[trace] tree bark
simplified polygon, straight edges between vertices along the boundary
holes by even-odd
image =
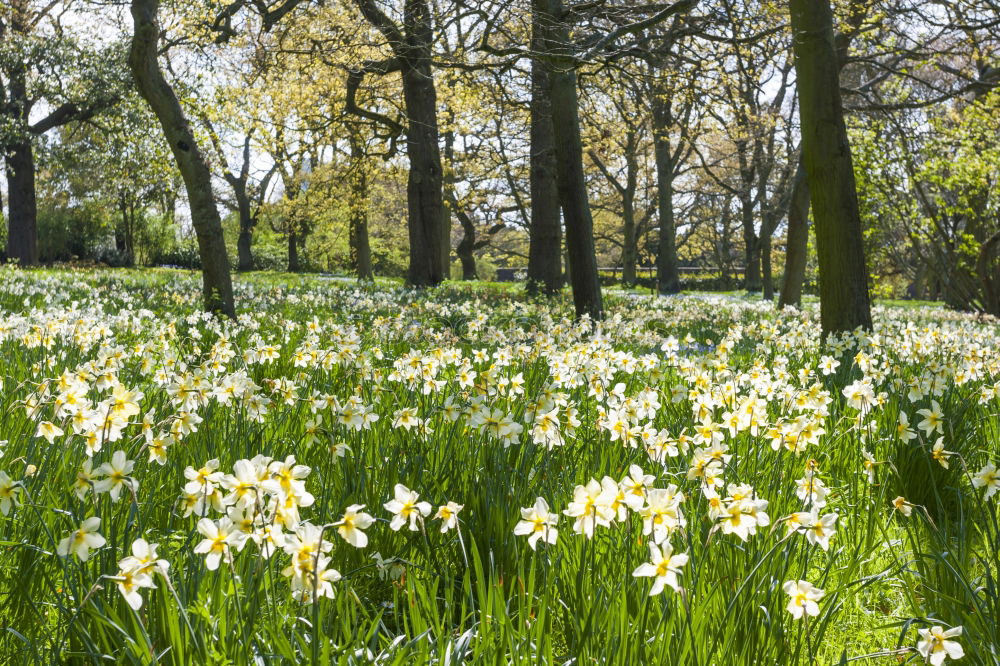
[[[670,117],[669,101],[658,91],[654,91],[652,115],[652,124],[656,170],[659,225],[657,267],[657,279],[659,294],[664,295],[680,293],[680,281],[676,245],[676,236],[673,203],[673,182],[674,168],[668,132]]]
[[[762,283],[763,299],[769,301],[773,301],[774,297],[774,289],[773,272],[771,252],[772,248],[772,238],[770,234],[766,234],[761,237],[759,241],[759,258],[761,269],[761,279]]]
[[[791,305],[798,308],[800,304],[808,257],[808,221],[810,193],[804,167],[800,159],[791,196],[788,214],[788,226],[783,281],[778,304],[780,309]]]
[[[253,270],[252,238],[255,221],[252,214],[250,198],[247,191],[246,179],[234,178],[229,181],[233,188],[236,202],[239,222],[239,233],[237,241],[238,267],[239,272]]]
[[[299,272],[300,266],[298,247],[298,235],[294,227],[295,223],[293,221],[293,228],[289,232],[287,238],[287,268],[288,272],[293,273]]]
[[[760,266],[760,240],[755,231],[753,213],[753,203],[749,196],[740,198],[741,223],[743,232],[745,269],[744,278],[744,288],[750,293],[761,291]]]
[[[163,76],[158,63],[158,41],[160,30],[157,18],[159,0],[132,0],[131,6],[134,28],[129,56],[129,63],[138,91],[156,115],[183,178],[188,196],[192,221],[197,238],[202,267],[204,301],[206,310],[234,317],[235,311],[229,263],[219,214],[212,189],[210,170],[196,143],[193,133],[174,92]]]
[[[789,0],[802,138],[802,154],[809,186],[816,235],[823,334],[872,327],[867,273],[856,187],[840,92],[838,60],[834,43],[832,11],[829,0]]]
[[[12,130],[16,133],[17,139],[5,146],[0,143],[0,151],[5,155],[5,169],[8,185],[8,210],[7,259],[16,260],[22,267],[38,264],[37,207],[35,187],[35,165],[32,145],[28,127],[32,103],[29,97],[27,85],[28,77],[27,65],[16,56],[6,67],[8,78],[6,96],[0,95],[0,106]],[[28,23],[30,12],[26,1],[13,3],[9,11],[9,24],[4,30],[19,36],[25,36],[29,30]]]
[[[475,227],[467,215],[458,215],[463,228],[463,235],[456,249],[457,254],[461,264],[462,276],[462,280],[468,281],[477,279],[478,275],[474,251],[476,244],[476,234]]]
[[[976,270],[982,284],[984,298],[983,302],[984,312],[1000,317],[1000,269],[994,269],[992,265],[994,256],[1000,249],[1000,231],[998,231],[981,244],[980,251],[977,257]]]
[[[530,189],[531,207],[529,251],[526,287],[529,293],[551,295],[558,293],[562,286],[562,242],[555,158],[554,136],[549,89],[549,77],[543,62],[536,58],[531,61],[530,144]],[[533,5],[532,24],[532,50],[539,54],[544,46],[536,1]]]
[[[622,282],[624,286],[629,287],[634,286],[636,282],[636,266],[638,259],[638,244],[634,205],[634,195],[629,191],[623,199],[623,246],[621,264],[622,262]]]
[[[541,14],[546,38],[544,52],[548,56],[550,93],[559,197],[566,227],[566,242],[575,310],[578,317],[588,315],[595,320],[603,319],[603,306],[594,245],[592,217],[587,196],[580,128],[577,80],[573,59],[568,52],[571,48],[568,28],[564,21],[564,12],[561,0],[537,0],[543,5]]]
[[[455,188],[454,144],[455,136],[452,127],[454,119],[452,113],[448,130],[444,134],[444,156],[442,166],[442,196],[441,257],[443,275],[448,279],[451,275],[451,233],[453,212],[451,202],[456,199]]]
[[[366,171],[365,158],[360,139],[357,135],[357,130],[353,130],[350,136],[352,178],[351,182],[350,225],[349,241],[352,263],[360,281],[373,281],[374,277],[372,264],[368,224],[368,180]]]
[[[15,260],[22,266],[36,265],[39,259],[37,225],[37,207],[35,187],[35,168],[32,144],[29,138],[9,146],[5,158],[6,174],[8,186],[7,253],[8,259]]]
[[[406,0],[404,8],[405,39],[400,49],[403,61],[402,76],[404,99],[408,119],[407,149],[410,165],[407,185],[410,252],[408,282],[413,286],[431,286],[441,283],[447,276],[442,258],[443,210],[443,185],[437,116],[436,92],[431,65],[431,49],[433,38],[429,7],[424,0]]]

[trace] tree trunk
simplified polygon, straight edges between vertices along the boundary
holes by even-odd
[[[762,277],[763,300],[773,301],[774,297],[774,287],[772,261],[771,253],[772,247],[772,238],[770,234],[766,234],[760,238],[759,246],[760,248],[759,254]]]
[[[351,187],[349,243],[352,264],[360,281],[374,281],[372,262],[368,225],[368,183],[364,153],[361,140],[353,126],[350,136],[351,160]]]
[[[7,257],[23,266],[34,265],[38,263],[37,205],[35,187],[35,170],[33,150],[30,140],[24,140],[8,147],[5,160],[8,189],[8,214]]]
[[[447,277],[441,256],[443,246],[442,173],[437,116],[436,92],[431,65],[431,47],[433,36],[429,9],[425,1],[408,0],[404,7],[405,43],[401,48],[403,57],[402,78],[405,106],[408,118],[407,151],[410,164],[407,189],[408,205],[408,227],[410,247],[409,284],[418,287],[437,285]]]
[[[239,233],[237,241],[238,267],[239,272],[253,270],[252,239],[255,222],[251,209],[251,204],[246,185],[246,181],[235,177],[231,182],[236,200],[239,223]]]
[[[441,256],[443,276],[450,279],[451,271],[451,233],[453,212],[451,202],[457,198],[455,190],[454,151],[454,131],[452,127],[454,120],[452,116],[448,131],[444,133],[444,160],[442,166],[442,188],[443,194],[442,201]]]
[[[475,228],[465,215],[459,217],[463,227],[463,236],[456,249],[461,264],[462,276],[462,280],[475,280],[478,278],[477,269],[474,251],[476,243],[476,239]]]
[[[832,332],[851,331],[858,327],[871,329],[872,324],[862,232],[852,160],[840,96],[839,69],[834,43],[830,0],[789,0],[802,138],[802,156],[809,185],[818,253],[822,329],[824,336]]]
[[[808,237],[809,189],[803,163],[800,159],[790,200],[788,215],[788,225],[783,282],[779,300],[779,309],[789,306],[800,307],[801,298],[808,258]]]
[[[288,234],[287,239],[287,268],[288,272],[293,273],[299,272],[300,266],[298,248],[298,235],[294,229],[294,221],[293,228]]]
[[[636,266],[638,258],[638,244],[635,219],[634,200],[630,193],[623,197],[623,234],[622,269],[622,282],[624,286],[629,287],[634,286],[636,282]]]
[[[192,222],[197,238],[202,266],[204,302],[206,310],[235,317],[235,311],[229,263],[219,215],[212,190],[211,173],[198,147],[191,129],[175,94],[163,76],[158,63],[158,41],[160,29],[157,19],[159,0],[132,0],[131,6],[134,28],[129,57],[129,63],[138,91],[156,115],[182,175],[188,196]]]
[[[530,187],[531,209],[529,251],[526,287],[529,293],[551,295],[558,293],[562,285],[562,244],[555,158],[554,136],[549,89],[549,77],[544,64],[536,57],[531,63],[530,142]],[[537,7],[533,6],[532,50],[539,54],[544,45]]]
[[[760,266],[760,242],[754,228],[753,209],[753,202],[748,197],[740,199],[740,207],[744,244],[744,259],[745,263],[744,284],[745,290],[752,293],[761,291]]]
[[[593,222],[587,196],[579,118],[577,79],[573,59],[566,54],[570,47],[569,32],[563,18],[564,11],[561,0],[540,0],[545,10],[542,15],[547,39],[544,51],[549,57],[550,94],[559,197],[566,227],[566,240],[575,310],[578,317],[586,314],[597,321],[603,318],[602,296],[597,267],[593,234]]]
[[[38,264],[37,204],[35,186],[35,164],[32,145],[28,127],[32,105],[28,90],[28,72],[25,64],[16,54],[6,68],[8,77],[6,92],[0,89],[0,109],[5,117],[0,117],[0,125],[8,124],[7,130],[13,130],[16,139],[6,145],[0,144],[0,152],[4,152],[6,176],[8,185],[8,212],[7,259],[15,260],[22,266]],[[13,37],[25,39],[29,30],[28,22],[31,14],[27,3],[22,1],[12,5],[5,20],[9,21],[7,28],[13,34],[5,39]]]
[[[657,185],[657,196],[659,224],[657,268],[657,280],[659,293],[663,295],[680,293],[680,284],[673,203],[673,162],[669,140],[669,102],[658,93],[654,93],[652,116]]]
[[[115,230],[115,249],[119,254],[124,265],[128,267],[134,266],[134,239],[135,207],[129,203],[126,190],[119,190],[119,211],[121,215],[120,225]]]
[[[1000,317],[1000,269],[993,269],[993,256],[1000,250],[1000,230],[981,244],[976,263],[976,271],[982,283],[983,295],[983,308],[985,312]]]

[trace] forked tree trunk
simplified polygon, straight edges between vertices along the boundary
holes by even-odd
[[[526,285],[529,292],[550,295],[558,293],[562,285],[562,238],[555,158],[554,137],[549,90],[549,78],[544,64],[536,57],[531,64],[530,143],[530,186],[531,208],[529,253]],[[533,5],[532,50],[537,53],[543,48],[542,36],[536,1]]]
[[[164,77],[158,63],[158,42],[160,29],[157,18],[159,0],[132,0],[131,6],[134,28],[129,56],[129,64],[139,93],[147,102],[159,121],[183,178],[188,196],[192,221],[197,238],[202,266],[204,303],[207,310],[235,317],[235,310],[229,263],[220,218],[213,195],[210,171],[200,151],[176,95]]]
[[[789,306],[800,307],[801,298],[808,258],[808,237],[809,189],[801,159],[796,173],[789,205],[786,250],[783,281],[779,301],[779,308]]]
[[[858,327],[871,329],[872,324],[862,232],[852,160],[841,101],[838,62],[834,42],[830,0],[789,0],[802,138],[802,155],[810,191],[818,254],[822,329],[824,335],[834,332],[850,331]]]

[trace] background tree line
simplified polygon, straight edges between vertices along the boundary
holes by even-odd
[[[445,0],[210,0],[200,3],[11,0],[0,7],[0,143],[5,165],[5,257],[23,264],[83,258],[115,265],[166,264],[202,268],[209,307],[233,312],[229,269],[347,270],[362,278],[403,275],[415,287],[455,278],[494,277],[496,267],[518,268],[536,293],[556,293],[569,281],[578,313],[601,316],[601,284],[611,278],[672,293],[693,283],[689,269],[700,268],[706,287],[737,287],[798,305],[804,285],[819,287],[828,331],[868,324],[868,293],[944,300],[955,307],[1000,314],[1000,226],[997,179],[1000,169],[1000,9],[994,0],[837,0],[793,0],[783,3],[689,0],[647,4],[597,0]]]

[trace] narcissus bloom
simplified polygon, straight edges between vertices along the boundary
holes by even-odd
[[[955,453],[944,450],[943,437],[939,437],[936,441],[932,449],[931,454],[934,460],[938,462],[943,468],[948,469],[949,465],[948,458]]]
[[[936,400],[932,400],[932,405],[930,409],[923,409],[917,410],[918,415],[925,417],[918,425],[918,428],[924,431],[925,435],[929,437],[933,431],[943,435],[943,429],[944,415],[939,404]]]
[[[57,553],[61,556],[67,556],[71,553],[75,554],[81,561],[88,561],[91,549],[97,549],[103,547],[106,542],[105,538],[98,533],[102,519],[98,517],[91,517],[82,522],[79,528],[60,541],[57,547]]]
[[[921,640],[917,646],[917,650],[922,657],[933,666],[939,666],[948,658],[955,660],[964,657],[964,650],[958,642],[950,639],[962,635],[963,626],[958,626],[945,630],[940,626],[932,626],[931,628],[918,630]]]
[[[1000,475],[995,464],[990,462],[977,472],[972,478],[972,485],[976,488],[986,488],[985,499],[990,499],[1000,488]]]
[[[617,485],[613,489],[603,487],[596,479],[592,479],[585,485],[577,485],[574,490],[574,497],[563,513],[570,517],[576,518],[574,525],[574,531],[579,534],[583,534],[588,538],[592,538],[596,525],[609,526],[611,521],[615,516],[615,512],[612,508],[612,503],[616,500],[617,492]]]
[[[234,528],[232,521],[227,517],[222,517],[218,523],[208,518],[203,518],[198,521],[197,528],[204,538],[194,549],[195,554],[206,554],[205,563],[208,570],[216,570],[219,566],[220,562],[224,557],[228,561],[231,557],[230,546],[237,544],[240,535]]]
[[[522,520],[518,522],[514,529],[514,535],[529,535],[528,543],[532,550],[536,550],[536,544],[540,540],[551,545],[556,544],[558,531],[555,526],[558,522],[558,515],[551,512],[545,498],[538,497],[532,507],[520,509]]]
[[[394,514],[389,526],[393,531],[397,531],[408,521],[410,530],[415,531],[419,530],[418,521],[430,514],[432,506],[426,501],[418,502],[419,494],[400,484],[396,484],[394,488],[394,499],[384,504],[385,509]]]
[[[123,489],[129,488],[134,493],[138,488],[138,482],[130,476],[135,465],[134,461],[128,460],[124,451],[119,450],[114,453],[110,462],[103,463],[96,472],[104,477],[94,483],[94,490],[98,493],[108,492],[113,502],[117,502]]]
[[[17,496],[21,489],[20,483],[15,482],[4,472],[0,470],[0,512],[5,516],[9,515],[11,508],[18,506],[18,501]]]
[[[442,521],[441,532],[446,533],[449,529],[457,528],[458,524],[458,520],[457,515],[464,506],[453,502],[449,502],[445,505],[441,505],[434,517]]]
[[[365,505],[356,504],[347,507],[341,520],[335,523],[338,533],[345,541],[358,548],[364,548],[368,542],[368,537],[362,530],[366,529],[374,523],[374,517],[362,511]]]
[[[40,423],[36,432],[36,436],[45,438],[51,445],[53,443],[55,438],[63,435],[64,431],[59,427],[48,421],[44,421]]]
[[[819,610],[817,602],[824,596],[825,592],[804,580],[791,580],[784,583],[783,590],[791,598],[786,608],[795,619],[800,619],[805,615],[814,616],[818,615]]]
[[[140,572],[139,570],[121,568],[117,575],[113,577],[119,590],[131,608],[137,611],[141,608],[143,601],[140,591],[143,588],[155,588],[156,586],[149,574]]]
[[[681,591],[678,576],[681,572],[681,567],[687,563],[689,559],[687,553],[673,554],[672,547],[669,541],[665,541],[661,547],[653,543],[649,543],[650,555],[650,562],[643,563],[633,571],[633,577],[651,577],[655,579],[649,594],[653,596],[661,593],[666,585],[677,591]]]

